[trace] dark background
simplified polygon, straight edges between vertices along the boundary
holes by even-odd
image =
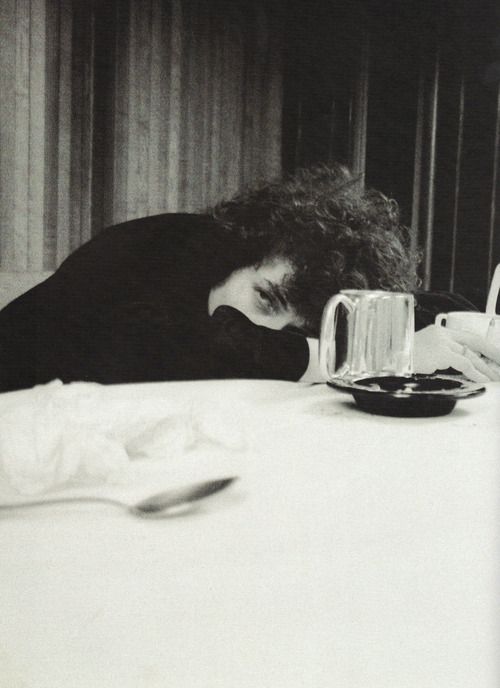
[[[414,239],[423,248],[422,279],[427,288],[456,290],[483,309],[491,272],[500,260],[500,233],[498,217],[498,154],[500,55],[500,3],[481,0],[465,1],[411,1],[333,2],[290,0],[288,8],[283,150],[283,165],[286,170],[311,163],[336,159],[350,164],[366,175],[366,182],[398,200],[405,222],[412,227]]]

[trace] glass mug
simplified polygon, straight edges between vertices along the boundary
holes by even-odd
[[[413,294],[375,290],[343,290],[328,301],[325,307],[322,318],[319,349],[320,368],[327,379],[378,376],[382,375],[409,376],[413,371],[414,305]]]

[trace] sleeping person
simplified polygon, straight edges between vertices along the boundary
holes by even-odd
[[[500,354],[480,338],[469,339],[467,348],[453,331],[433,326],[435,315],[441,311],[475,309],[465,299],[450,294],[418,292],[418,255],[411,251],[408,230],[401,224],[397,204],[377,191],[363,188],[344,166],[320,166],[302,170],[283,180],[267,183],[220,204],[203,214],[165,214],[133,220],[103,230],[68,257],[51,277],[13,301],[0,312],[0,392],[29,387],[52,380],[118,383],[235,377],[322,381],[317,362],[317,341],[323,308],[330,297],[343,288],[414,292],[416,299],[415,370],[426,373],[451,366],[476,381],[499,379]]]

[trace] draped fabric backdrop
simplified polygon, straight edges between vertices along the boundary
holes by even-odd
[[[414,241],[423,249],[422,280],[426,288],[451,289],[463,293],[482,309],[492,269],[500,260],[499,192],[500,64],[498,36],[500,5],[497,0],[436,0],[432,2],[389,0],[0,0],[0,137],[0,288],[11,270],[38,277],[43,270],[53,270],[68,253],[105,225],[158,212],[200,209],[236,192],[243,186],[313,162],[346,161],[369,184],[398,200]]]
[[[1,0],[0,119],[1,123],[0,198],[1,221],[0,270],[32,271],[53,270],[68,253],[105,225],[145,215],[171,211],[200,209],[234,193],[246,184],[281,173],[281,33],[277,3],[212,0],[115,0],[90,2],[57,0]]]

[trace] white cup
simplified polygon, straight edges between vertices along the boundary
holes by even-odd
[[[482,312],[466,311],[454,311],[447,313],[441,313],[436,316],[434,324],[448,327],[457,330],[472,333],[480,336],[492,344],[500,346],[500,315],[491,314]]]

